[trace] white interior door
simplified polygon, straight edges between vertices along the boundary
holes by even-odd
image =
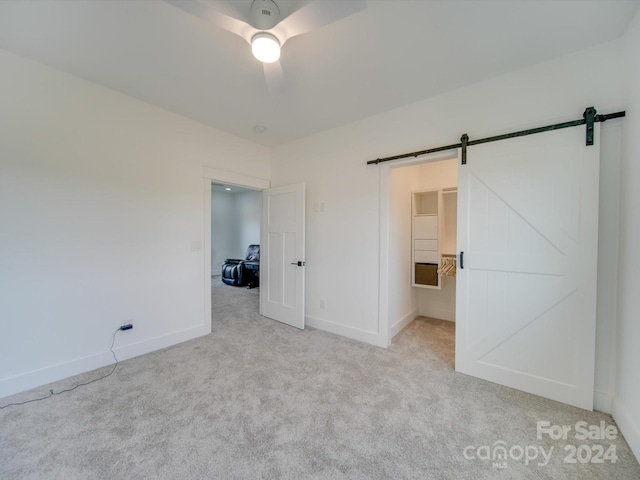
[[[458,205],[458,249],[465,254],[458,271],[457,288],[456,365],[457,371],[589,410],[593,408],[594,378],[599,168],[599,125],[595,124],[595,146],[585,146],[585,128],[571,128],[470,147],[467,153],[468,164],[459,166]]]
[[[293,185],[263,190],[263,235],[261,251],[261,287],[262,315],[304,330],[304,314],[305,216],[305,184],[301,183]]]

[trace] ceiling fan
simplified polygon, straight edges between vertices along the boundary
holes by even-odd
[[[366,8],[366,0],[313,0],[282,20],[280,10],[274,0],[253,0],[247,21],[240,20],[215,9],[212,4],[199,0],[164,0],[169,4],[239,36],[251,45],[254,56],[262,62],[267,85],[272,95],[282,94],[284,90],[284,77],[279,60],[281,47],[292,37],[306,33],[354,14]]]

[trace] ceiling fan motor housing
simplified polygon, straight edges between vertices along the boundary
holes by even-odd
[[[251,6],[251,23],[254,28],[261,30],[269,30],[279,23],[280,19],[280,12],[276,3],[271,0],[254,0]]]

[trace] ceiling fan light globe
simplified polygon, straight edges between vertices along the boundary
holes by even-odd
[[[264,63],[273,63],[279,60],[280,56],[280,44],[276,37],[267,33],[258,33],[251,40],[252,52],[255,58]]]

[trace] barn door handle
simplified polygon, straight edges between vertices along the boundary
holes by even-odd
[[[291,262],[291,265],[301,266],[305,266],[306,264],[306,262],[299,261],[297,262]]]
[[[459,264],[460,262],[460,269],[464,269],[464,252],[461,251],[459,255],[460,259]]]

